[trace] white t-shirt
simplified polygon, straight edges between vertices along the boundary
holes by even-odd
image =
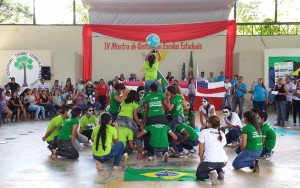
[[[231,112],[231,117],[230,121],[227,116],[226,118],[225,115],[222,119],[221,125],[222,127],[224,126],[228,126],[226,125],[230,124],[234,126],[239,126],[240,128],[244,127],[242,125],[242,123],[237,113],[233,112]]]
[[[224,85],[226,90],[227,90],[227,92],[225,91],[226,96],[227,95],[230,95],[230,91],[231,92],[229,88],[231,88],[231,86],[232,86],[230,82],[229,83],[225,83]]]
[[[218,129],[209,128],[201,131],[199,135],[199,139],[200,143],[204,143],[204,152],[203,161],[206,162],[226,162],[228,161],[228,157],[223,147],[227,144],[225,134],[221,131],[220,131],[222,138],[222,142],[219,141],[218,136],[219,138],[219,133]]]
[[[207,119],[212,115],[217,115],[215,114],[211,114],[211,110],[215,108],[214,105],[210,104],[210,106],[208,110],[208,114],[206,113],[207,111],[204,107],[205,106],[200,106],[199,111],[203,113],[206,119]]]

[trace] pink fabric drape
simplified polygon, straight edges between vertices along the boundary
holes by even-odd
[[[83,64],[82,75],[84,80],[92,78],[92,32],[98,33],[116,38],[134,41],[144,42],[146,38],[149,34],[154,33],[158,35],[163,43],[166,42],[174,42],[190,40],[199,38],[215,34],[227,29],[226,50],[226,54],[225,75],[231,79],[232,75],[232,66],[233,52],[235,44],[236,36],[236,24],[235,20],[228,20],[222,21],[201,23],[187,24],[165,25],[99,25],[87,24],[83,26],[83,32],[82,36],[83,44],[83,53],[82,60]]]

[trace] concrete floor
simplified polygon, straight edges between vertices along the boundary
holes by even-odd
[[[0,143],[5,140],[7,144],[0,144],[0,188],[11,187],[98,187],[116,188],[165,187],[180,188],[187,187],[191,188],[196,187],[209,187],[212,185],[208,182],[123,182],[124,170],[127,166],[131,166],[135,168],[177,168],[196,169],[200,159],[196,158],[170,159],[168,163],[162,163],[159,157],[156,161],[149,162],[145,159],[139,161],[135,159],[135,155],[132,155],[128,161],[122,164],[124,169],[119,171],[113,171],[110,163],[105,163],[105,171],[99,172],[96,170],[94,161],[91,154],[91,146],[81,147],[79,160],[71,160],[60,158],[55,162],[50,159],[50,151],[46,148],[47,144],[41,139],[45,132],[48,121],[29,121],[29,122],[5,124],[0,127]],[[277,144],[275,150],[275,154],[271,161],[260,161],[260,173],[253,173],[250,169],[234,170],[231,164],[236,155],[233,149],[226,147],[225,149],[229,157],[229,161],[225,168],[225,177],[224,181],[219,181],[219,187],[300,187],[300,146],[300,133],[300,125],[287,127],[281,129],[296,132],[297,136],[288,135],[282,136],[277,133]],[[270,122],[275,123],[276,114],[270,114]]]

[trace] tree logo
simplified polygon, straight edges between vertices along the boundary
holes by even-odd
[[[41,69],[42,65],[41,61],[37,56],[30,52],[24,51],[14,54],[9,60],[6,69],[6,73],[9,79],[12,77],[15,77],[16,82],[20,84],[23,87],[33,87],[39,84],[41,77]]]

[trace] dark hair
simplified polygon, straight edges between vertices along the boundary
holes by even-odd
[[[137,92],[138,91],[132,90],[131,89],[127,95],[127,99],[126,97],[125,102],[127,104],[134,102],[137,102],[138,104],[139,100],[139,96]]]
[[[236,74],[233,76],[238,78],[239,76]]]
[[[156,58],[154,54],[149,54],[147,58],[147,60],[149,63],[150,68],[152,68],[152,66],[154,63]]]
[[[230,111],[232,111],[232,108],[229,106],[225,106],[224,109],[226,109]]]
[[[259,110],[260,109],[254,108],[252,108],[251,111],[256,114],[258,114]]]
[[[64,113],[69,111],[71,108],[72,107],[67,106],[63,106],[61,109],[61,113],[64,114]]]
[[[105,83],[103,79],[100,79],[100,83],[102,81],[104,83]]]
[[[257,116],[251,111],[247,111],[243,114],[244,118],[246,118],[249,123],[253,124],[253,125],[260,136],[261,132],[261,130],[259,126]]]
[[[111,116],[107,113],[103,113],[101,116],[100,121],[99,119],[100,128],[97,135],[96,140],[96,151],[98,151],[99,141],[101,136],[102,147],[105,152],[106,146],[105,147],[106,135],[106,129],[107,125],[111,119]]]
[[[221,134],[220,123],[220,118],[218,116],[214,115],[213,115],[209,117],[208,122],[211,123],[212,127],[212,128],[217,129],[218,129],[219,137],[218,135],[218,139],[221,143],[223,138]]]
[[[139,86],[137,89],[137,91],[138,93],[143,90],[145,90],[145,87],[143,86]]]
[[[86,110],[87,112],[90,108],[94,108],[90,105],[88,105],[86,106]]]
[[[79,106],[74,106],[71,111],[71,118],[75,118],[76,117],[80,114],[81,114],[82,110]]]
[[[195,78],[190,78],[188,82],[188,84],[191,84],[191,80],[193,79],[194,81],[194,79]]]
[[[264,118],[264,121],[267,121],[268,118],[268,114],[265,112],[259,112],[258,115],[259,117]]]
[[[172,86],[175,86],[176,92],[176,94],[181,94],[181,90],[179,85],[178,84],[174,84],[173,82]]]
[[[115,90],[125,90],[125,85],[121,83],[118,83],[114,85]]]
[[[169,91],[172,95],[176,95],[177,94],[176,91],[176,87],[173,85],[171,85],[167,87],[167,91]]]
[[[208,111],[211,105],[209,102],[209,99],[206,97],[202,98],[208,102],[208,104],[206,108],[205,107],[206,113],[208,116]]]
[[[157,84],[153,83],[150,85],[150,90],[153,91],[157,92],[158,88]]]
[[[28,88],[26,88],[21,94],[20,96],[25,96],[26,94],[30,89]]]

